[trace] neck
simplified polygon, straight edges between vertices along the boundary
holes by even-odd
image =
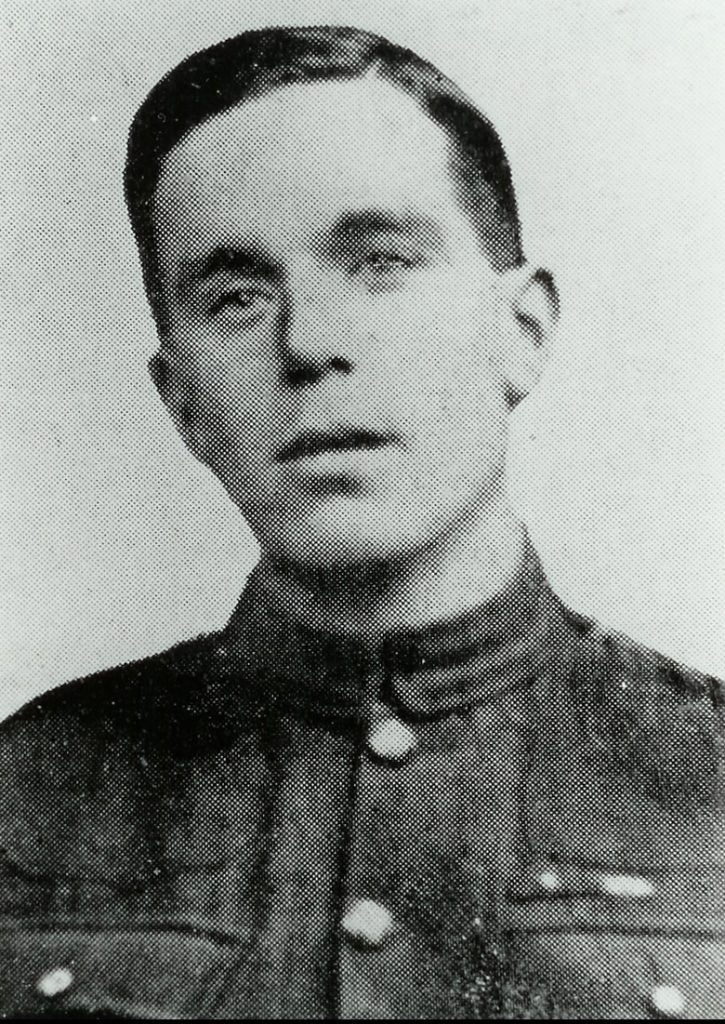
[[[264,554],[259,569],[260,583],[274,604],[305,626],[335,633],[377,637],[388,632],[421,627],[462,614],[494,597],[512,578],[522,561],[525,542],[525,530],[504,501],[495,508],[491,508],[412,555],[399,559],[373,564],[331,569],[315,569],[277,560]]]

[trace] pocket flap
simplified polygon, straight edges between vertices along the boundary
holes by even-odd
[[[651,868],[646,872],[625,872],[617,864],[611,868],[568,862],[541,862],[523,868],[510,878],[502,911],[502,925],[505,929],[526,931],[575,932],[623,931],[656,934],[688,935],[694,938],[725,938],[725,870],[706,868],[697,871],[688,867],[680,870]]]
[[[43,1016],[175,1019],[196,1018],[202,1013],[214,988],[214,979],[229,963],[233,949],[213,939],[191,933],[155,929],[99,930],[66,928],[36,929],[6,923],[0,926],[0,1017],[24,1018]]]

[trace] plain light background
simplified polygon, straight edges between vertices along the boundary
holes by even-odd
[[[225,622],[256,554],[249,533],[217,482],[183,450],[145,374],[155,342],[120,192],[126,130],[137,105],[160,75],[188,53],[248,27],[274,23],[350,23],[378,31],[430,58],[469,92],[499,127],[514,168],[528,253],[556,271],[563,297],[563,324],[543,388],[517,413],[510,469],[511,489],[559,594],[573,606],[701,669],[725,675],[725,287],[725,5],[719,0],[500,0],[228,2],[46,1],[0,6],[0,34],[4,84],[0,97],[0,609],[0,716],[48,686],[161,648]]]

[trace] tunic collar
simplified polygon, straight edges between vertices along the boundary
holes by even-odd
[[[356,718],[373,700],[383,700],[410,715],[425,717],[493,700],[504,692],[527,685],[549,660],[563,629],[563,608],[549,587],[536,553],[528,546],[524,560],[514,578],[497,596],[463,615],[422,628],[394,631],[377,643],[306,628],[284,615],[267,599],[256,573],[252,574],[224,634],[224,643],[236,670],[244,678],[262,689],[264,700],[319,714]]]

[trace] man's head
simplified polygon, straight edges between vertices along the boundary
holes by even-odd
[[[142,106],[131,128],[125,190],[162,347],[152,362],[153,376],[188,446],[219,476],[267,551],[305,564],[334,565],[396,559],[430,543],[501,496],[508,410],[535,381],[557,304],[549,277],[526,266],[506,154],[493,128],[451,82],[411,52],[356,29],[275,29],[245,34],[189,58],[159,83]]]

